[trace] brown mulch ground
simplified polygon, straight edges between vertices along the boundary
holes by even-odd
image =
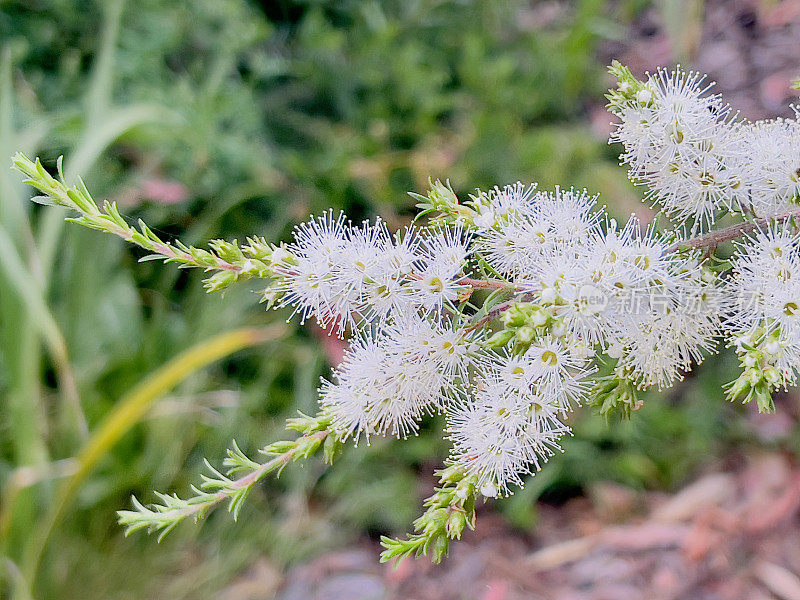
[[[671,65],[682,59],[675,53],[684,54],[685,67],[709,74],[709,80],[717,82],[716,91],[723,93],[727,101],[744,116],[752,120],[794,115],[788,105],[798,102],[798,92],[791,88],[790,82],[800,77],[800,0],[706,0],[704,14],[694,19],[690,7],[699,0],[671,0],[653,3],[678,5],[678,16],[673,26],[679,30],[667,36],[662,10],[650,9],[633,25],[629,39],[622,42],[607,43],[600,50],[601,61],[608,62],[615,58],[628,65],[638,74],[663,65]]]
[[[425,560],[406,560],[397,569],[377,563],[378,546],[366,542],[354,548],[327,553],[280,576],[265,563],[258,563],[223,596],[229,600],[276,598],[280,600],[367,600],[388,599],[445,600],[741,600],[800,600],[800,525],[800,468],[782,454],[771,453],[753,457],[731,472],[706,474],[673,496],[653,492],[642,494],[610,483],[593,490],[592,498],[578,498],[558,508],[544,506],[532,539],[511,531],[497,515],[480,516],[478,530],[465,536],[445,563],[436,567]]]

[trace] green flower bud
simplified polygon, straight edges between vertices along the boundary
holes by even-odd
[[[237,272],[232,271],[219,271],[212,276],[204,280],[204,287],[209,292],[219,291],[227,288],[236,282],[238,278]]]
[[[465,527],[467,522],[465,514],[459,511],[452,511],[447,519],[446,530],[448,537],[456,539],[460,539],[462,533]]]
[[[514,331],[506,329],[495,333],[487,340],[486,345],[489,348],[498,348],[507,345],[511,340],[514,336]]]
[[[518,329],[516,333],[516,341],[522,344],[530,344],[536,336],[535,330],[531,327],[527,326],[523,326]]]

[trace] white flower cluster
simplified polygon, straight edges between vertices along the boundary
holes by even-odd
[[[574,190],[546,193],[518,184],[476,196],[468,210],[448,225],[391,236],[381,221],[354,226],[330,212],[295,228],[295,241],[271,253],[281,306],[290,306],[305,319],[313,315],[322,325],[343,333],[348,325],[354,332],[351,346],[331,380],[322,382],[320,405],[341,438],[415,434],[424,415],[445,412],[453,448],[451,461],[478,477],[480,490],[489,497],[506,493],[526,473],[540,468],[569,430],[564,417],[587,397],[598,351],[617,359],[617,372],[641,387],[670,385],[710,348],[720,320],[713,307],[718,291],[705,278],[696,254],[668,252],[668,244],[651,229],[643,230],[634,216],[621,229],[595,206],[595,197]],[[521,307],[502,314],[515,340],[495,351],[490,347],[485,326],[461,303],[486,282]],[[486,276],[486,268],[495,279],[476,279],[471,276]]]
[[[559,440],[568,433],[567,415],[591,393],[601,411],[634,409],[636,389],[671,386],[713,349],[723,333],[734,337],[745,371],[729,390],[730,397],[758,398],[760,408],[770,409],[770,390],[793,383],[800,369],[800,239],[783,223],[756,233],[739,247],[731,276],[720,278],[706,254],[675,232],[709,226],[721,209],[745,214],[749,219],[793,206],[800,191],[800,129],[796,121],[747,122],[737,119],[698,73],[660,71],[642,83],[620,66],[615,67],[621,86],[608,97],[620,121],[611,139],[622,143],[632,181],[648,186],[647,197],[678,221],[679,229],[664,236],[632,216],[621,226],[585,191],[558,188],[548,193],[520,183],[479,193],[461,205],[450,187],[437,182],[419,207],[435,215],[431,227],[408,228],[392,236],[381,220],[356,226],[332,211],[296,227],[292,244],[272,248],[269,258],[277,306],[291,307],[304,320],[313,316],[325,329],[353,338],[342,362],[320,388],[320,405],[340,439],[388,435],[403,437],[416,433],[425,415],[444,413],[452,446],[451,464],[473,478],[485,496],[505,495],[560,448]],[[491,291],[473,304],[472,295],[483,288]]]
[[[509,484],[522,485],[521,475],[540,468],[542,463],[560,448],[557,441],[570,430],[561,420],[571,408],[571,401],[580,401],[588,389],[583,379],[592,372],[586,357],[570,354],[567,342],[547,338],[531,345],[524,354],[517,356],[505,354],[484,359],[476,379],[472,399],[452,412],[449,419],[449,432],[454,445],[453,456],[457,462],[479,475],[482,493],[489,497],[508,492]]]
[[[624,150],[620,160],[629,167],[629,177],[634,183],[648,186],[646,198],[660,205],[667,214],[681,222],[691,218],[696,229],[712,224],[720,210],[759,216],[768,216],[786,209],[800,193],[800,126],[796,120],[779,119],[752,123],[731,114],[730,108],[719,95],[708,93],[711,86],[704,75],[679,69],[672,71],[660,70],[642,83],[623,73],[618,90],[612,94],[610,108],[620,119],[609,141],[622,143]]]
[[[587,192],[560,188],[548,193],[520,183],[473,196],[462,204],[448,183],[433,182],[427,196],[413,194],[430,225],[391,233],[381,220],[355,225],[331,211],[296,227],[292,243],[276,246],[259,237],[244,245],[215,239],[208,250],[164,242],[145,225],[130,227],[112,202],[101,210],[82,185],[71,189],[21,154],[13,163],[49,201],[80,213],[77,223],[123,237],[167,261],[215,272],[204,281],[208,291],[222,290],[239,281],[268,279],[263,298],[352,341],[341,363],[320,387],[320,415],[289,420],[288,427],[301,434],[296,440],[266,446],[269,461],[260,466],[235,449],[227,457],[231,472],[251,471],[240,479],[209,478],[191,500],[165,495],[156,511],[142,506],[121,516],[131,530],[145,528],[166,532],[187,515],[201,515],[226,497],[234,513],[252,485],[267,473],[319,450],[330,463],[343,441],[416,434],[425,415],[444,414],[453,451],[413,535],[405,540],[384,539],[384,560],[430,552],[436,561],[474,520],[476,495],[504,496],[560,449],[560,440],[570,432],[567,420],[574,407],[589,401],[602,415],[627,415],[640,407],[639,389],[670,387],[724,338],[737,350],[743,372],[727,386],[727,397],[756,403],[761,411],[774,410],[772,392],[796,383],[800,370],[800,131],[797,118],[753,123],[738,118],[697,72],[661,71],[641,82],[616,61],[611,68],[620,85],[608,94],[610,110],[620,119],[609,141],[622,143],[631,181],[647,186],[646,198],[677,222],[675,231],[663,234],[632,216],[621,226]],[[723,210],[740,215],[740,223],[698,236]],[[731,256],[714,257],[717,247],[748,233]]]
[[[738,245],[738,250],[727,286],[729,296],[736,305],[730,314],[728,325],[735,346],[742,359],[749,385],[756,385],[762,380],[772,389],[795,384],[800,366],[800,234],[787,223],[777,223],[754,234]]]
[[[324,381],[321,390],[320,406],[333,418],[333,425],[344,438],[387,434],[402,437],[416,431],[422,415],[440,412],[460,399],[461,385],[468,380],[467,368],[477,351],[474,336],[412,313],[398,318],[396,323],[388,325],[375,334],[369,331],[355,338],[342,363],[334,372],[334,382]]]
[[[711,93],[705,76],[693,72],[660,70],[642,82],[634,78],[629,70],[615,62],[611,69],[619,80],[619,88],[609,93],[610,109],[619,119],[610,141],[623,144],[622,162],[628,165],[630,180],[649,187],[645,197],[695,232],[713,223],[720,210],[739,214],[748,219],[757,219],[754,234],[738,246],[731,261],[732,271],[720,287],[727,310],[715,299],[719,312],[726,314],[724,331],[731,339],[742,362],[743,374],[728,387],[729,398],[757,399],[760,410],[772,410],[771,391],[794,384],[800,367],[800,337],[795,314],[800,298],[798,284],[800,257],[794,220],[784,218],[796,209],[800,200],[800,124],[796,118],[751,122],[733,115],[720,96]],[[696,359],[687,346],[682,352],[687,359]],[[705,302],[712,298],[703,290],[701,298]],[[657,338],[661,335],[654,329],[650,337]],[[769,217],[781,217],[771,224]],[[653,339],[656,350],[662,344]]]
[[[670,245],[650,229],[643,231],[638,220],[632,216],[621,230],[612,219],[604,228],[602,211],[594,211],[595,199],[584,192],[556,190],[556,194],[534,193],[518,185],[496,190],[482,198],[488,207],[499,197],[507,206],[511,198],[517,197],[517,205],[491,228],[479,229],[476,244],[489,263],[515,283],[518,289],[531,292],[559,323],[567,337],[591,347],[598,344],[613,357],[618,358],[620,367],[631,372],[641,387],[671,385],[692,363],[702,361],[702,350],[711,350],[713,338],[719,331],[721,296],[719,290],[706,278],[696,254],[667,252]]]
[[[335,217],[332,211],[298,226],[295,231],[295,242],[285,247],[279,247],[272,254],[272,266],[278,277],[274,291],[281,295],[279,306],[292,306],[304,322],[312,314],[323,328],[335,327],[340,335],[346,327],[364,321],[384,323],[393,315],[410,313],[420,309],[438,313],[446,306],[451,307],[465,288],[460,283],[462,267],[469,251],[468,238],[459,228],[436,230],[423,237],[410,228],[393,237],[380,219],[373,224],[365,221],[360,228],[350,225],[342,213]]]

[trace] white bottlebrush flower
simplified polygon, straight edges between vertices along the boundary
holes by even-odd
[[[279,280],[275,287],[282,295],[278,306],[292,306],[302,322],[312,316],[325,328],[338,321],[340,333],[344,328],[354,308],[354,294],[359,293],[351,287],[352,281],[343,281],[341,274],[343,266],[355,262],[349,241],[349,225],[343,212],[335,217],[332,210],[297,226],[294,231],[294,243],[288,244],[274,268]]]
[[[719,95],[708,93],[713,84],[706,81],[706,76],[696,72],[686,72],[679,68],[672,71],[661,69],[654,75],[649,76],[645,84],[651,93],[647,98],[636,98],[611,109],[622,119],[612,136],[612,141],[623,143],[626,149],[623,160],[630,163],[631,169],[645,173],[670,162],[685,142],[691,146],[704,143],[716,135],[719,120],[726,117],[729,111]]]
[[[588,388],[587,377],[595,371],[588,356],[581,352],[571,352],[572,348],[576,343],[574,339],[564,340],[546,336],[533,342],[525,352],[520,354],[505,353],[500,355],[489,355],[483,358],[481,368],[483,372],[493,373],[501,384],[511,389],[526,390],[530,392],[545,390],[548,396],[554,399],[554,406],[562,416],[573,409],[573,405],[581,403]]]
[[[345,228],[345,240],[332,255],[331,266],[333,270],[332,278],[338,289],[338,297],[335,303],[342,315],[348,315],[360,306],[368,284],[386,273],[398,272],[402,265],[397,268],[381,260],[382,254],[393,247],[389,233],[383,221],[379,217],[374,224],[368,221],[363,221],[360,227],[349,226]]]
[[[566,412],[572,409],[574,404],[580,404],[584,398],[589,386],[586,378],[597,371],[582,348],[575,348],[582,343],[573,338],[565,339],[554,339],[548,336],[534,342],[525,353],[524,357],[528,362],[530,371],[536,380],[540,381],[539,387],[551,388],[559,396],[562,410]]]
[[[394,237],[384,239],[380,245],[373,249],[374,259],[371,263],[371,267],[366,273],[363,289],[361,313],[366,320],[379,326],[388,322],[395,315],[401,315],[415,310],[414,289],[410,282],[415,270],[419,270],[422,258],[419,251],[419,238],[414,229],[410,228],[402,232],[398,232]]]
[[[658,311],[651,311],[627,323],[619,337],[624,350],[617,364],[632,374],[632,378],[643,388],[656,386],[660,389],[671,386],[696,364],[700,364],[706,355],[715,349],[715,337],[719,334],[718,315],[702,307],[696,312],[684,312],[678,306]]]
[[[697,279],[701,274],[698,261],[693,257],[668,251],[671,245],[651,228],[644,229],[633,215],[620,230],[614,220],[609,220],[605,232],[593,232],[583,243],[566,246],[555,245],[551,251],[540,255],[530,263],[527,272],[517,280],[522,293],[535,293],[541,301],[551,305],[551,309],[570,337],[593,345],[598,343],[604,346],[617,342],[620,335],[624,335],[626,327],[636,327],[642,316],[653,310],[653,305],[671,304],[681,308],[688,303],[697,303],[692,292],[695,288],[705,290],[705,283]]]
[[[534,195],[536,184],[526,186],[520,182],[510,185],[501,188],[497,187],[484,194],[479,194],[474,200],[474,207],[478,214],[474,219],[475,226],[480,230],[490,229],[513,218],[531,213],[535,202]]]
[[[636,215],[632,215],[620,230],[615,220],[610,220],[604,233],[595,235],[587,245],[584,254],[585,268],[592,283],[601,288],[608,294],[616,294],[625,299],[630,292],[645,292],[656,282],[663,282],[670,278],[670,271],[676,257],[666,251],[669,244],[660,239],[653,228],[643,229]]]
[[[552,257],[572,250],[574,246],[584,244],[599,228],[601,213],[594,211],[596,199],[585,191],[563,190],[557,187],[555,193],[539,192],[531,196],[528,210],[511,214],[505,219],[498,221],[495,227],[480,232],[476,245],[478,250],[497,271],[517,280],[536,278],[540,264]]]
[[[591,236],[599,231],[604,212],[603,207],[597,208],[597,200],[598,196],[589,194],[587,190],[577,190],[573,188],[566,190],[556,186],[555,191],[551,193],[540,192],[537,196],[535,204],[540,219],[548,224],[548,235],[552,237],[558,245],[569,246],[585,243]]]
[[[508,373],[492,367],[484,368],[475,385],[473,396],[469,402],[448,414],[448,432],[453,443],[452,458],[455,463],[478,477],[478,487],[485,496],[509,495],[509,486],[522,486],[522,475],[538,469],[559,449],[558,440],[570,431],[557,417],[561,411],[557,392],[544,386],[534,389],[508,380]]]
[[[478,250],[491,266],[498,272],[508,277],[518,279],[528,272],[528,268],[542,254],[546,251],[546,226],[527,217],[516,217],[494,228],[483,231],[478,241]]]
[[[643,388],[655,385],[661,388],[671,385],[694,363],[699,364],[706,353],[713,350],[724,310],[721,291],[712,279],[707,279],[696,256],[691,253],[669,252],[670,245],[649,228],[643,233],[637,220],[633,216],[619,234],[612,224],[604,239],[597,245],[594,259],[589,261],[593,283],[608,299],[605,310],[598,315],[610,355],[620,359],[619,364],[630,371]]]
[[[635,183],[645,183],[649,186],[644,199],[661,206],[666,213],[678,222],[694,219],[693,232],[708,227],[715,221],[717,213],[726,210],[742,210],[746,198],[744,184],[740,173],[734,168],[741,149],[740,145],[731,141],[737,136],[734,125],[720,124],[716,137],[695,148],[682,149],[663,169],[635,179]]]
[[[666,213],[680,221],[694,219],[696,228],[712,224],[717,212],[724,209],[739,209],[731,204],[741,199],[744,186],[737,170],[733,168],[739,158],[746,150],[736,141],[737,127],[729,118],[729,108],[718,95],[708,93],[711,86],[703,75],[678,69],[671,71],[661,70],[647,80],[646,89],[651,93],[645,98],[638,98],[612,108],[620,120],[610,138],[610,142],[620,142],[625,148],[620,160],[629,166],[629,176],[633,182],[649,187],[645,198],[661,205]]]
[[[787,224],[775,224],[757,232],[738,245],[733,264],[732,274],[727,286],[727,294],[735,304],[727,324],[734,333],[742,333],[761,328],[767,331],[779,330],[789,337],[800,336],[800,236]]]
[[[480,343],[483,335],[478,331],[471,331],[455,328],[450,325],[431,318],[423,318],[414,313],[400,317],[395,323],[384,329],[383,337],[387,348],[405,362],[424,364],[424,368],[438,373],[442,379],[442,386],[447,387],[468,382],[468,369],[472,362],[481,356]],[[445,405],[446,399],[436,403],[438,409]]]
[[[335,325],[337,334],[342,335],[348,325],[383,325],[404,314],[421,310],[425,312],[440,312],[446,307],[453,309],[460,295],[470,288],[461,284],[467,259],[471,251],[469,238],[460,227],[438,229],[421,239],[412,228],[391,237],[383,221],[365,222],[359,227],[351,226],[342,214],[337,217],[328,211],[321,217],[315,218],[295,228],[295,241],[280,249],[273,261],[276,281],[271,290],[280,297],[278,307],[291,306],[303,322],[313,315],[324,329]]]
[[[353,340],[340,365],[333,373],[332,381],[324,380],[320,389],[320,405],[323,410],[333,417],[333,428],[340,433],[343,438],[352,437],[357,440],[363,434],[368,440],[371,435],[377,434],[383,425],[376,414],[375,404],[379,404],[379,395],[378,388],[385,388],[390,378],[386,370],[387,357],[385,351],[373,336],[366,334]],[[399,429],[407,430],[412,427],[416,413],[410,416],[411,424],[403,422],[399,424]]]
[[[613,314],[609,301],[609,292],[602,286],[594,285],[587,247],[581,247],[540,257],[536,270],[528,277],[520,278],[517,284],[522,294],[527,298],[531,294],[540,302],[546,304],[555,317],[559,318],[559,329],[563,330],[561,335],[593,345],[603,342],[608,333],[607,321]]]
[[[800,197],[800,124],[795,120],[775,119],[777,120],[757,122],[744,127],[739,142],[747,153],[741,156],[737,166],[749,197],[749,203],[754,213],[759,216],[768,216],[790,208]]]
[[[449,434],[453,443],[452,457],[455,464],[478,477],[479,489],[488,497],[509,494],[509,486],[523,486],[522,476],[530,472],[528,457],[530,444],[529,438],[530,422],[519,409],[517,400],[510,394],[504,394],[491,403],[476,400],[465,407],[449,415]]]
[[[440,228],[429,233],[422,241],[421,259],[419,263],[419,271],[415,274],[413,283],[414,293],[414,301],[426,311],[440,312],[446,307],[453,308],[461,294],[470,288],[461,284],[467,259],[471,252],[470,238],[459,225],[452,228]]]
[[[355,339],[340,365],[333,371],[333,381],[324,381],[320,391],[320,407],[333,418],[333,426],[344,438],[377,435],[404,437],[417,431],[419,421],[423,415],[441,411],[461,394],[466,380],[469,363],[477,352],[476,333],[461,331],[411,313],[373,334],[366,332]]]

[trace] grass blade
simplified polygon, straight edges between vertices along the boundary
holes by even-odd
[[[282,338],[290,331],[287,326],[281,323],[261,328],[245,328],[223,333],[189,348],[147,377],[122,398],[100,424],[76,457],[77,465],[75,473],[61,485],[49,512],[26,548],[23,563],[23,573],[28,581],[33,581],[45,546],[56,523],[69,506],[79,486],[114,445],[143,418],[158,399],[194,372],[241,349]]]
[[[31,317],[31,325],[37,329],[44,339],[58,372],[60,387],[70,409],[74,412],[73,416],[82,432],[88,434],[79,399],[74,377],[70,366],[65,339],[46,303],[37,281],[25,265],[8,233],[4,227],[0,224],[0,269],[6,281],[16,293]]]

